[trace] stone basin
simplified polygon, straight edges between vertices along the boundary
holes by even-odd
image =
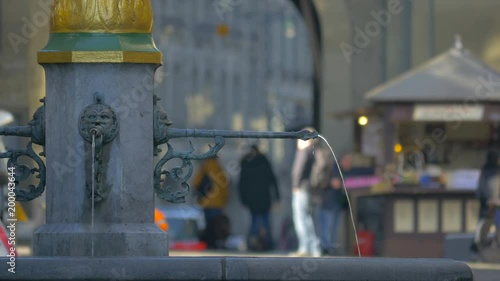
[[[345,281],[366,281],[370,280],[387,281],[474,281],[472,271],[465,263],[452,260],[438,259],[402,259],[380,258],[263,258],[241,257],[126,257],[122,258],[60,257],[26,257],[16,259],[16,274],[8,272],[7,258],[1,258],[0,280],[176,280],[180,281],[197,280],[318,280]]]

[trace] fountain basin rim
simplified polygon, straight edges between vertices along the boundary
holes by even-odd
[[[98,258],[83,257],[18,257],[16,261],[16,274],[7,271],[8,258],[0,258],[1,267],[0,274],[0,280],[99,280],[128,278],[135,280],[294,280],[306,278],[308,280],[330,280],[334,281],[347,280],[362,280],[409,281],[440,280],[473,281],[473,274],[471,268],[463,262],[445,259],[406,259],[384,258],[306,258],[244,257],[111,257]]]

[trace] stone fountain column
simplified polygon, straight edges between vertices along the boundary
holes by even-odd
[[[156,48],[152,37],[153,15],[150,0],[125,1],[121,0],[55,0],[52,9],[51,34],[46,47],[38,53],[38,62],[44,67],[46,75],[46,146],[45,150],[47,171],[46,208],[46,223],[34,233],[33,254],[40,256],[168,256],[167,234],[154,225],[153,164],[153,95],[154,71],[162,63],[162,55]],[[86,124],[81,124],[83,119],[92,120],[104,127],[114,122],[115,137],[103,146],[100,167],[102,185],[96,195],[94,212],[92,212],[91,181],[92,145],[83,138],[81,130],[85,131]],[[100,94],[102,106],[89,109],[88,106],[96,103],[96,93]],[[85,108],[90,115],[81,117]],[[92,230],[92,213],[94,213],[94,221]]]

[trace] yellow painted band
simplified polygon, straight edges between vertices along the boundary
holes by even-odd
[[[71,52],[38,52],[38,63],[115,63],[141,63],[162,64],[162,54],[159,52],[146,52],[124,51],[75,51]]]
[[[51,33],[77,33],[81,32],[92,33],[151,33],[153,26],[153,12],[150,0],[54,0],[52,8],[51,27]]]

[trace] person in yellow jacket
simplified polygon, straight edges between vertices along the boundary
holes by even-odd
[[[193,182],[193,186],[196,190],[198,203],[204,210],[205,219],[207,224],[214,218],[223,214],[223,210],[227,204],[229,196],[229,178],[225,171],[224,171],[215,157],[214,158],[210,158],[204,161],[196,173]]]

